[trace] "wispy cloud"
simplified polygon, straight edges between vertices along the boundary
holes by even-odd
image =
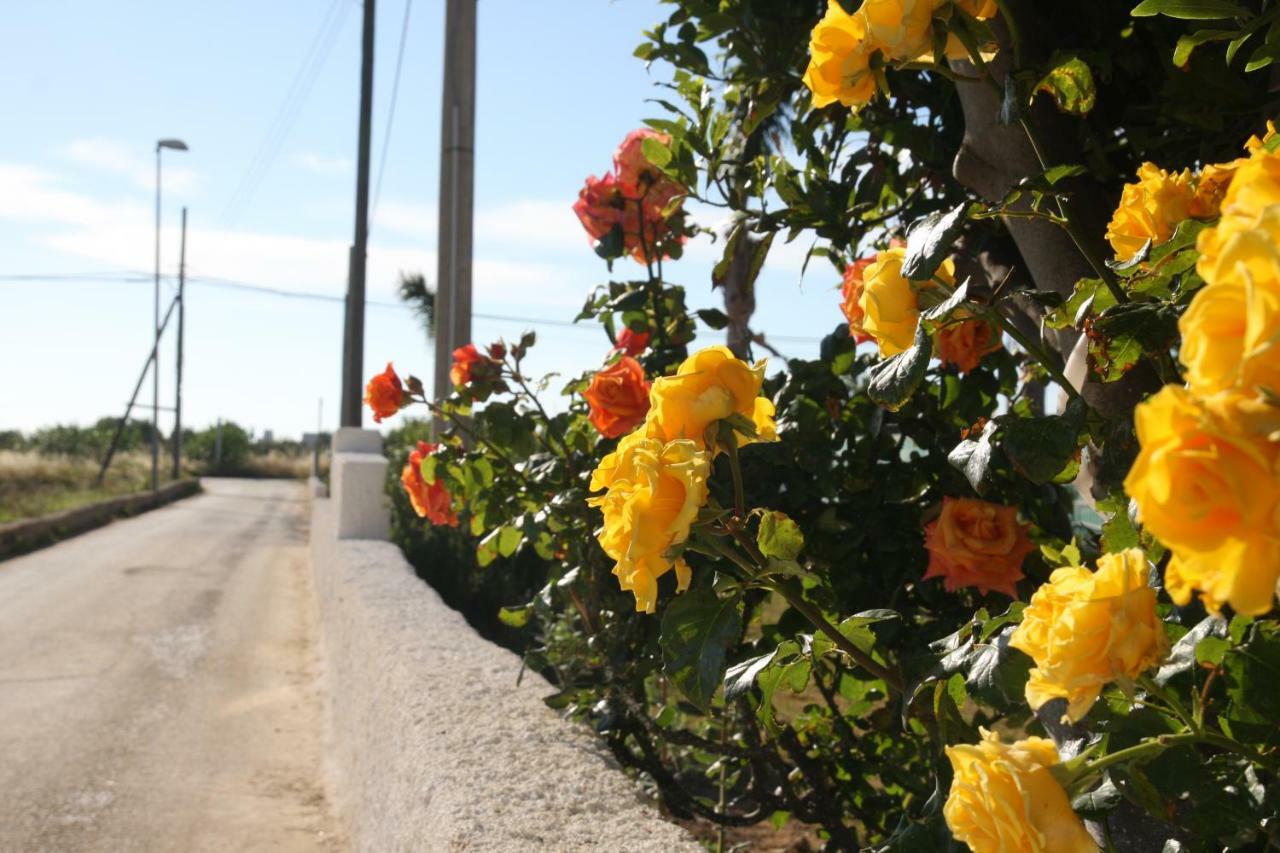
[[[351,172],[353,163],[350,158],[339,156],[326,156],[314,152],[306,151],[297,154],[292,158],[294,163],[304,170],[323,175],[343,175]]]
[[[153,189],[155,184],[154,153],[108,138],[88,138],[74,141],[64,147],[62,152],[66,158],[75,163],[99,171],[122,176],[139,188]],[[164,179],[166,188],[178,192],[190,193],[198,188],[199,180],[197,173],[190,168],[172,162],[171,157],[164,166]]]
[[[154,236],[150,207],[135,201],[112,201],[65,188],[66,181],[55,173],[25,165],[0,163],[0,219],[32,228],[30,241],[68,254],[126,269],[149,268]],[[188,239],[188,266],[190,273],[265,285],[286,290],[342,294],[346,286],[348,247],[346,240],[193,226]],[[480,252],[473,263],[476,303],[541,306],[552,310],[579,306],[586,286],[581,272],[561,264],[496,257]],[[371,298],[392,299],[401,271],[421,271],[433,280],[436,264],[432,241],[420,237],[408,244],[377,243],[370,246],[368,279]],[[176,225],[169,224],[162,233],[166,263],[172,263],[179,235]],[[414,210],[403,210],[397,222],[407,228]],[[432,223],[424,210],[418,210],[419,224],[428,230]]]

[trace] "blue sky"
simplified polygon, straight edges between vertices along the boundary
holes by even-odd
[[[341,333],[340,304],[215,288],[198,277],[243,281],[293,292],[344,294],[347,248],[352,238],[360,15],[358,0],[95,3],[67,1],[16,5],[6,11],[0,54],[0,113],[9,118],[0,140],[0,428],[28,429],[59,422],[86,423],[122,410],[149,347],[152,297],[154,142],[159,137],[182,137],[192,150],[165,153],[163,268],[176,271],[179,208],[189,206],[187,329],[184,422],[199,427],[220,417],[285,436],[313,429],[322,398],[326,429],[336,421]],[[569,209],[586,174],[604,172],[621,137],[661,108],[645,102],[666,74],[631,57],[642,31],[667,15],[657,0],[486,0],[480,3],[477,141],[475,312],[529,318],[571,319],[590,288],[608,278]],[[434,280],[443,2],[419,0],[412,7],[397,110],[370,241],[369,299],[393,303],[398,270],[421,270]],[[757,323],[788,356],[814,356],[818,340],[840,321],[836,276],[820,261],[800,285],[804,239],[776,249],[761,279]],[[574,375],[599,363],[608,344],[599,328],[476,319],[475,340],[517,337],[527,325],[540,332],[532,368]],[[432,376],[432,352],[412,314],[402,308],[371,305],[367,313],[365,373],[393,360],[400,371]],[[379,3],[373,146],[376,178],[404,9],[403,0]],[[720,305],[708,282],[718,248],[701,240],[667,274],[688,288],[694,307]],[[292,121],[278,122],[282,103],[323,31],[332,45]],[[161,404],[173,402],[173,334],[161,353]]]

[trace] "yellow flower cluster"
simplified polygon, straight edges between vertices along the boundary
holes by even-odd
[[[1220,203],[1221,220],[1200,234],[1198,271],[1207,283],[1195,296],[1179,324],[1183,344],[1179,356],[1186,369],[1187,389],[1169,386],[1138,407],[1135,416],[1141,451],[1125,483],[1128,494],[1136,500],[1145,527],[1174,551],[1165,584],[1176,603],[1185,604],[1196,590],[1213,611],[1228,603],[1238,612],[1257,615],[1272,609],[1280,567],[1280,410],[1276,403],[1280,390],[1280,155],[1267,150],[1275,129],[1270,127],[1266,140],[1250,139],[1250,155],[1222,168],[1230,171]]]
[[[986,19],[994,16],[998,10],[995,0],[865,0],[855,13],[846,12],[839,0],[829,0],[827,12],[811,33],[810,62],[803,79],[812,93],[814,106],[823,107],[836,102],[855,110],[871,101],[879,86],[880,69],[887,64],[902,64],[932,60],[933,19],[958,9],[975,18]],[[964,57],[963,47],[951,36],[947,48],[948,56]]]
[[[1156,592],[1147,584],[1148,564],[1142,550],[1131,549],[1099,558],[1097,572],[1076,566],[1057,569],[1046,583],[1036,591],[1009,643],[1035,660],[1025,690],[1029,705],[1035,710],[1055,698],[1065,698],[1068,703],[1065,717],[1077,722],[1085,716],[1108,682],[1133,679],[1165,658],[1169,645],[1156,611]]]
[[[1256,172],[1257,156],[1275,136],[1275,125],[1269,123],[1266,138],[1251,137],[1245,147],[1253,157],[1241,158],[1225,163],[1207,165],[1196,174],[1185,168],[1181,173],[1170,173],[1149,162],[1141,164],[1137,173],[1137,181],[1124,186],[1120,202],[1105,232],[1118,261],[1129,261],[1137,255],[1148,241],[1154,246],[1167,242],[1181,223],[1189,219],[1213,219],[1225,210],[1225,197],[1231,185],[1246,183],[1232,180],[1240,169],[1249,167],[1251,181]],[[1247,190],[1238,190],[1238,194],[1247,194]]]
[[[977,853],[1097,853],[1098,848],[1071,807],[1066,793],[1050,771],[1061,760],[1051,740],[1032,736],[1007,745],[996,735],[982,728],[982,742],[947,747],[946,753],[955,775],[942,813],[955,838]]]
[[[680,591],[688,587],[691,573],[685,561],[672,551],[687,540],[692,525],[707,499],[712,454],[706,447],[705,434],[716,422],[738,414],[749,419],[756,427],[756,437],[738,436],[740,442],[777,440],[773,404],[760,396],[765,362],[752,366],[733,356],[725,346],[714,346],[688,357],[674,376],[655,379],[650,392],[650,408],[644,423],[620,441],[616,450],[602,459],[591,478],[590,491],[606,491],[588,502],[602,510],[604,523],[597,536],[606,554],[615,561],[614,571],[622,589],[634,593],[637,611],[651,613],[656,609],[658,578],[674,569]]]
[[[863,270],[863,288],[858,302],[863,314],[861,329],[877,342],[882,356],[887,357],[901,353],[912,346],[919,319],[920,309],[917,295],[919,290],[931,287],[930,282],[913,282],[902,276],[902,266],[905,256],[905,248],[898,246],[878,253],[875,260]],[[954,264],[948,257],[937,271],[936,276],[949,286],[954,284]]]

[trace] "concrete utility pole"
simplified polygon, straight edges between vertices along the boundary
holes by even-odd
[[[434,396],[442,399],[452,388],[449,374],[454,349],[469,342],[471,337],[473,216],[477,0],[447,0],[446,9],[439,218]]]
[[[349,258],[349,279],[344,330],[344,348],[340,421],[343,427],[360,427],[362,423],[362,400],[365,294],[367,251],[371,121],[373,86],[375,0],[363,0],[363,22],[355,229],[354,241]]]
[[[177,324],[177,337],[173,448],[173,479],[178,480],[181,475],[182,429],[182,389],[184,354],[185,284],[185,252],[187,228],[187,207],[182,207],[180,251],[178,279],[177,306],[178,315]]]

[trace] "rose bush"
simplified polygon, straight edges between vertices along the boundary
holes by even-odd
[[[1280,566],[1280,401],[1275,358],[1280,156],[1267,122],[1278,108],[1265,79],[1279,25],[1270,5],[1148,0],[1136,7],[964,0],[676,0],[636,54],[670,76],[657,116],[622,141],[606,178],[588,180],[573,208],[610,273],[576,318],[601,324],[603,365],[569,380],[549,406],[550,380],[528,376],[524,360],[536,337],[458,350],[453,388],[428,401],[416,379],[369,399],[379,417],[411,401],[431,408],[441,447],[407,454],[403,507],[434,505],[442,537],[453,517],[480,567],[522,560],[538,568],[537,590],[510,587],[498,617],[525,641],[525,660],[558,687],[548,703],[591,725],[673,814],[700,829],[795,821],[831,849],[893,851],[1260,850],[1280,845],[1275,727],[1280,708],[1280,626],[1274,617]],[[807,276],[831,282],[831,316],[817,358],[757,361],[751,349],[774,347],[744,311],[776,244],[804,239]],[[729,212],[711,285],[726,290],[726,311],[686,309],[686,291],[666,278],[685,241],[708,230],[685,211],[686,199]],[[730,348],[698,339],[727,326]]]

